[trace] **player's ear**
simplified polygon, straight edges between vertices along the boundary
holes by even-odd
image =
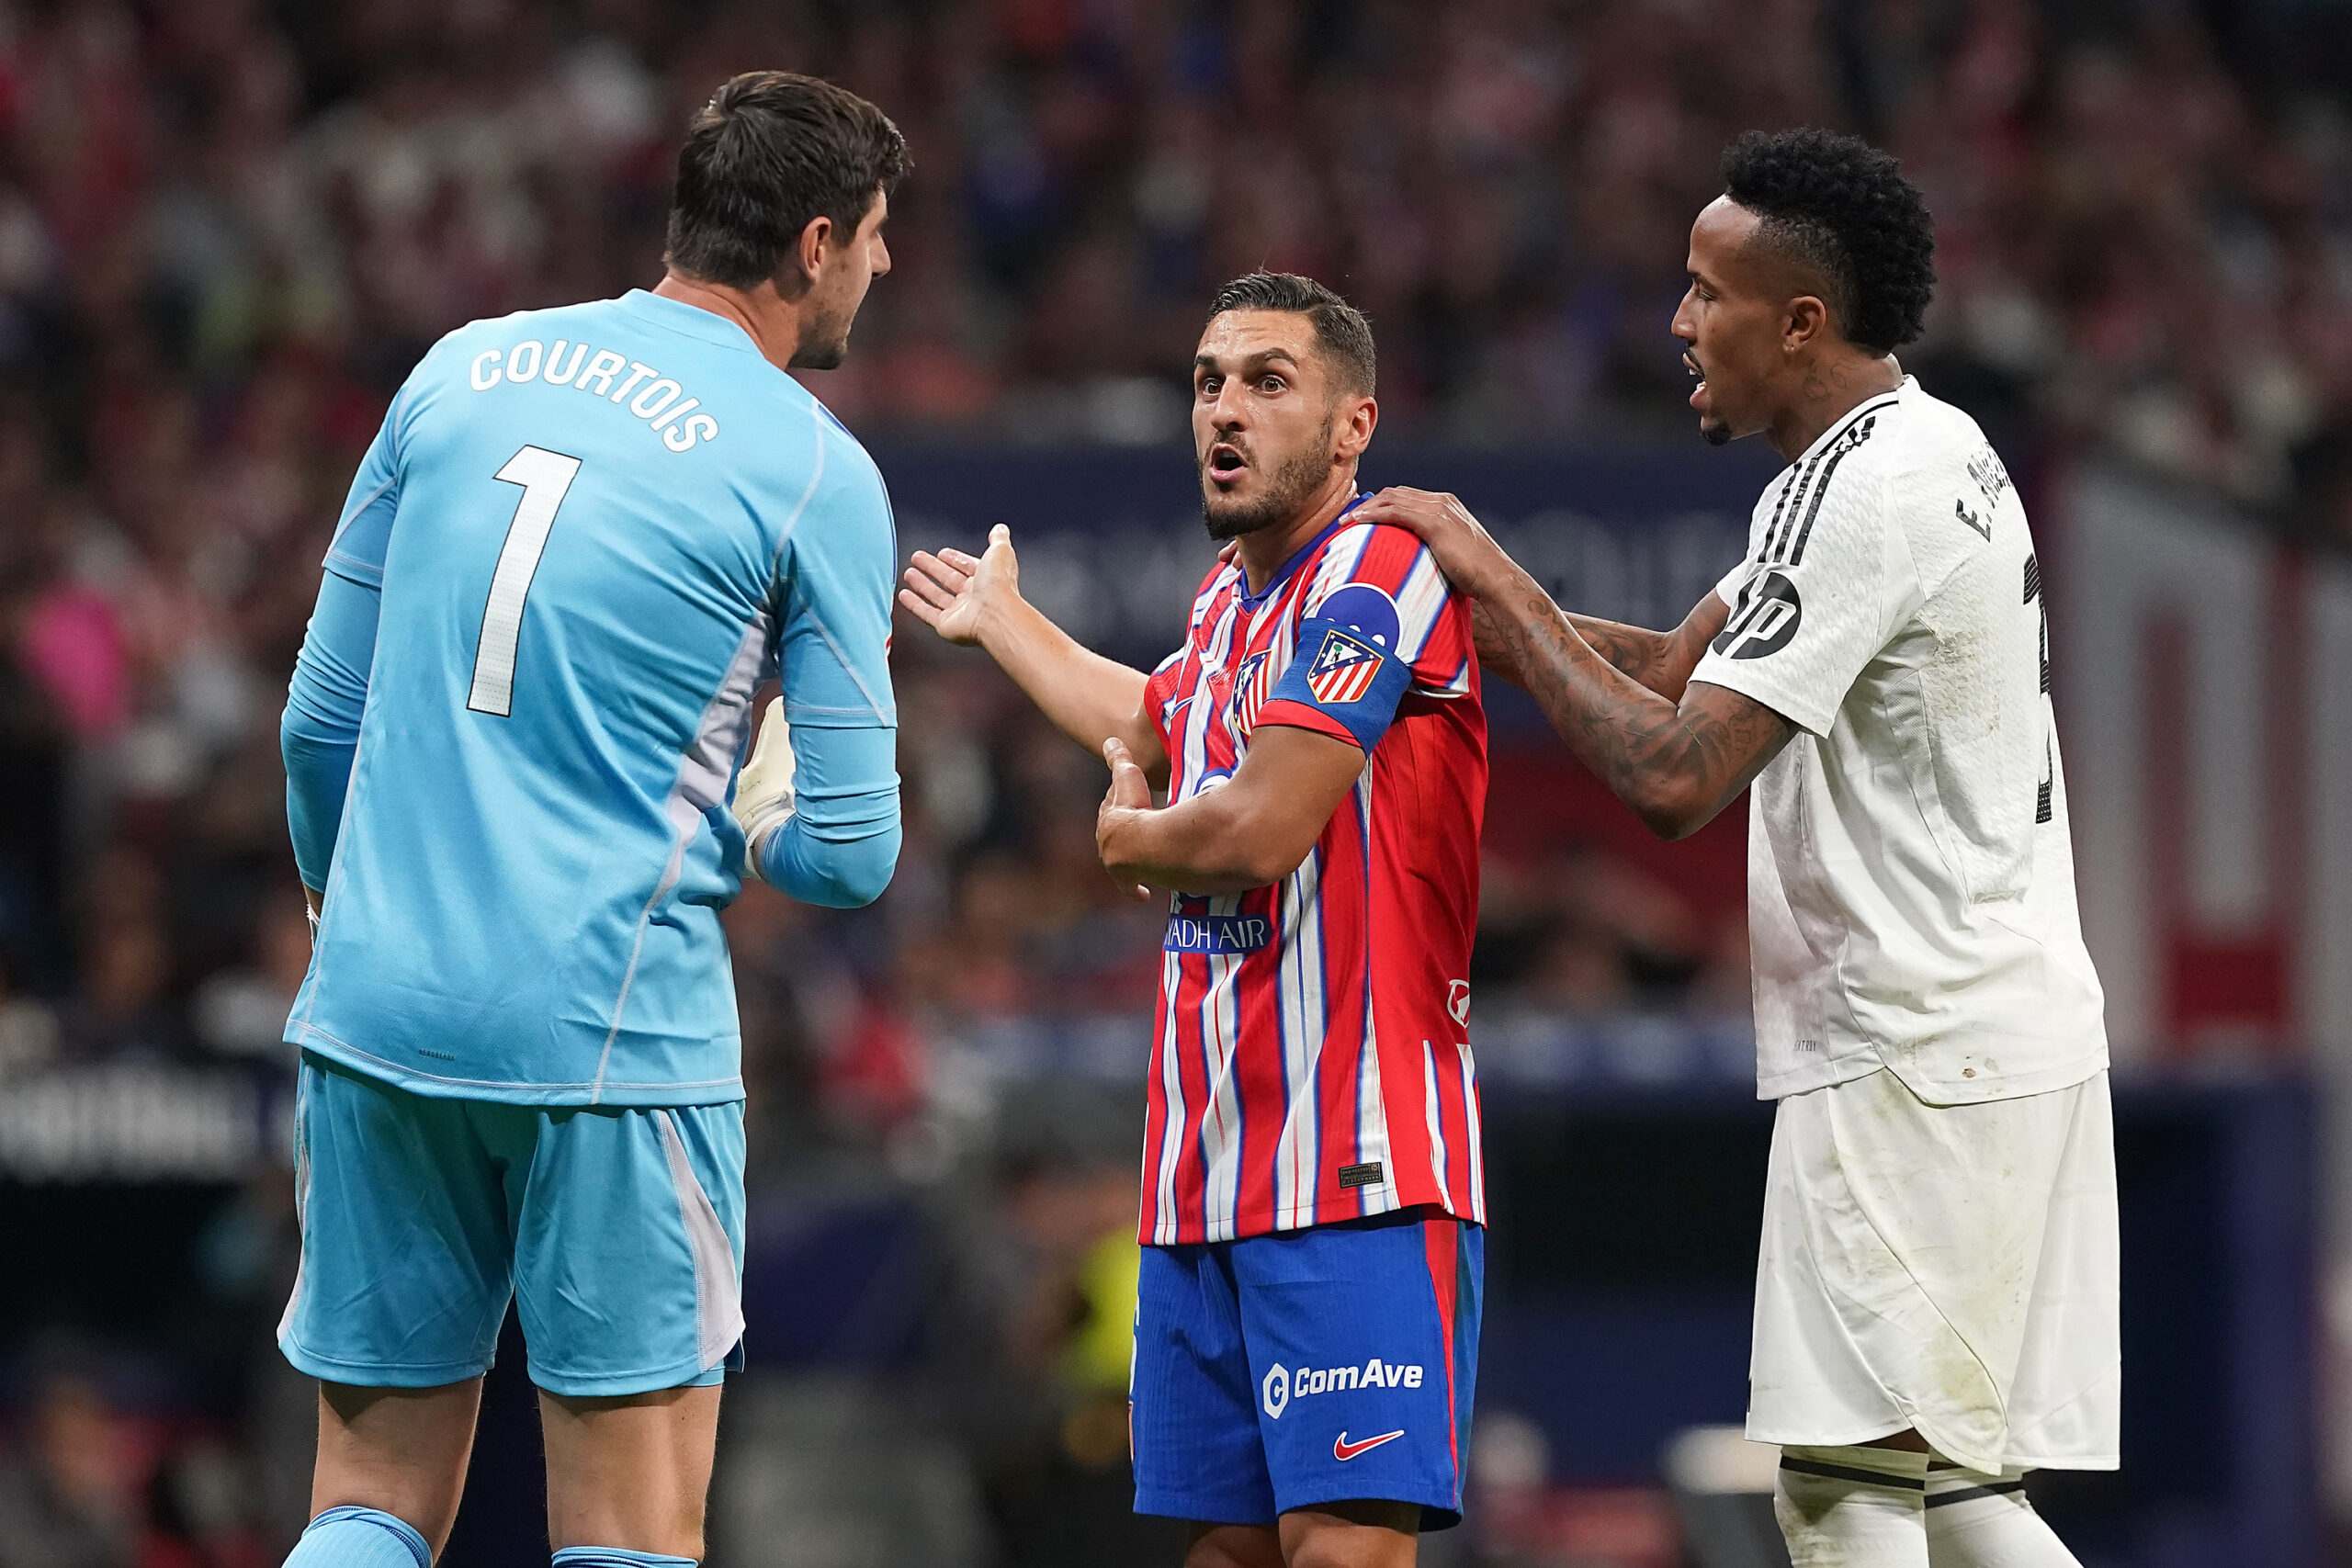
[[[814,283],[825,263],[839,247],[831,219],[821,214],[812,220],[802,231],[796,243],[794,260],[804,286]]]
[[[1368,446],[1377,423],[1378,413],[1375,400],[1368,396],[1347,395],[1342,397],[1333,423],[1336,457],[1344,461],[1360,457]]]
[[[1803,295],[1792,299],[1785,308],[1783,326],[1783,351],[1793,352],[1825,340],[1832,333],[1828,310],[1823,299],[1812,295]]]

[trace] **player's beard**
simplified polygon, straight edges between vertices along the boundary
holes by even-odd
[[[1203,521],[1212,541],[1226,542],[1285,521],[1299,511],[1330,473],[1329,445],[1333,425],[1328,415],[1314,442],[1286,461],[1270,476],[1263,492],[1254,500],[1231,500],[1215,495],[1206,486],[1206,456],[1196,460],[1204,483]]]
[[[814,314],[804,330],[789,363],[796,368],[828,370],[839,367],[845,360],[854,312],[844,313],[821,311]]]

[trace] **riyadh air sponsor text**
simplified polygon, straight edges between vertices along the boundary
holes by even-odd
[[[1172,916],[1163,943],[1164,951],[1182,953],[1237,953],[1253,952],[1266,947],[1272,939],[1271,919],[1261,915],[1187,915],[1180,913]]]

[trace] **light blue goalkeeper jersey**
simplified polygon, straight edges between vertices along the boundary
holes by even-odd
[[[873,461],[812,395],[765,360],[734,323],[683,302],[637,290],[622,298],[475,322],[438,343],[408,379],[363,464],[339,525],[287,723],[296,839],[307,882],[325,881],[322,928],[286,1039],[420,1093],[543,1104],[683,1105],[740,1099],[740,1034],[720,911],[738,895],[746,846],[728,807],[758,683],[779,672],[807,802],[851,740],[887,747],[897,720],[886,659],[897,550],[886,492]],[[331,786],[304,784],[292,739],[314,671],[354,664],[365,704],[338,822]],[[336,663],[331,621],[379,591],[371,664],[363,638]],[[895,855],[896,782],[883,750],[878,811]]]

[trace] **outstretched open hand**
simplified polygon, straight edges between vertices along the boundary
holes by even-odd
[[[951,643],[970,647],[980,641],[987,615],[1005,601],[1018,598],[1018,564],[1006,524],[992,526],[988,546],[978,558],[953,547],[937,553],[917,550],[903,575],[905,585],[897,595],[899,603]]]

